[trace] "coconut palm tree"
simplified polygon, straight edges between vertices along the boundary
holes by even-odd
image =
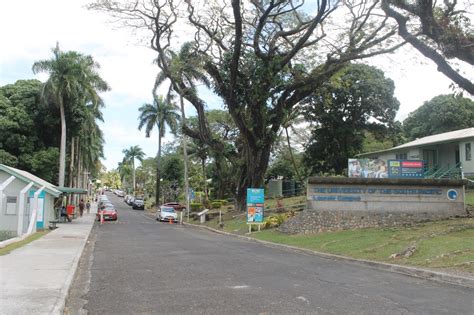
[[[100,67],[91,56],[87,56],[73,51],[63,52],[59,49],[59,43],[53,50],[53,58],[46,60],[41,60],[34,63],[32,69],[34,73],[46,72],[50,75],[44,86],[42,94],[44,99],[52,99],[59,108],[60,113],[61,125],[60,153],[58,186],[64,186],[65,176],[66,146],[66,137],[67,133],[66,122],[66,108],[77,105],[77,99],[87,99],[94,103],[99,102],[100,98],[98,92],[105,91],[109,89],[107,84],[98,74],[96,70]]]
[[[172,76],[180,79],[188,88],[191,93],[196,93],[196,87],[195,82],[202,82],[206,87],[210,88],[210,82],[203,70],[201,58],[196,54],[193,47],[193,43],[189,42],[185,42],[181,47],[180,51],[177,53],[171,50],[169,51],[169,55],[165,58],[167,61],[168,67]],[[188,166],[187,136],[183,133],[182,139],[183,145],[184,167],[186,206],[189,211],[189,191]],[[160,72],[157,76],[152,94],[156,95],[156,89],[168,79],[164,72]],[[184,129],[186,121],[184,107],[184,100],[182,95],[184,91],[179,93],[181,114],[181,128]],[[174,87],[170,86],[170,93],[173,88]],[[188,210],[188,222],[189,220],[189,212]]]
[[[157,164],[156,173],[157,171],[156,193],[155,191],[156,204],[157,208],[159,206],[160,194],[160,183],[161,175],[160,177],[161,151],[161,141],[165,134],[167,124],[171,131],[174,135],[176,132],[179,120],[179,116],[176,112],[177,108],[175,104],[169,98],[165,100],[162,96],[155,96],[153,104],[144,104],[139,109],[140,114],[139,117],[139,124],[138,129],[140,130],[145,126],[146,137],[150,137],[151,132],[155,126],[158,128],[158,143]]]
[[[145,155],[145,154],[139,146],[132,146],[128,149],[124,149],[122,152],[124,153],[124,162],[128,162],[131,164],[132,168],[133,191],[134,192],[136,188],[136,184],[135,171],[136,171],[135,166],[135,159],[140,160],[138,161],[142,162]]]

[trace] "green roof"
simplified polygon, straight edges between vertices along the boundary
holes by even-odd
[[[27,183],[33,182],[34,186],[37,188],[45,187],[45,191],[55,197],[59,197],[61,195],[61,191],[58,190],[56,186],[28,172],[11,167],[1,164],[0,165],[0,170],[1,170]]]

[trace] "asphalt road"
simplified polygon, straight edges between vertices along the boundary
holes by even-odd
[[[109,193],[109,198],[119,209],[119,221],[101,226],[95,226],[80,265],[80,271],[74,282],[68,306],[71,314],[87,311],[91,314],[474,314],[474,290],[457,286],[435,282],[377,270],[351,262],[338,261],[266,246],[190,227],[160,223],[139,210],[133,210],[119,198]]]

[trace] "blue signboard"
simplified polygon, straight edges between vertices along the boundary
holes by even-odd
[[[420,160],[388,160],[388,178],[424,178],[424,162]]]
[[[247,223],[263,223],[264,219],[264,189],[254,188],[247,188]]]

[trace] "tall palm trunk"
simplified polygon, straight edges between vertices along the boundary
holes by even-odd
[[[159,209],[160,201],[160,174],[160,170],[161,150],[161,132],[159,129],[158,134],[158,146],[157,163],[157,167],[156,172],[157,176],[156,183],[156,193],[155,191],[156,206],[157,210]]]
[[[187,144],[187,137],[183,132],[183,148],[184,164],[184,168],[185,190],[185,194],[186,202],[187,216],[189,222],[189,211],[190,207],[189,192],[189,188],[188,169],[188,165]],[[183,98],[180,94],[181,115],[182,119],[181,125],[183,129],[184,128],[185,122],[185,118],[184,103]]]
[[[135,192],[136,185],[135,170],[135,159],[133,156],[132,163],[132,176],[133,180],[132,193],[134,196]]]
[[[69,187],[73,187],[74,168],[75,156],[75,137],[72,137],[71,142],[70,162],[69,173]]]
[[[66,148],[66,122],[64,105],[62,96],[59,95],[58,98],[60,111],[61,127],[60,151],[59,164],[59,173],[58,186],[60,187],[64,187],[65,180]]]
[[[302,183],[303,181],[301,176],[296,165],[296,161],[295,161],[291,146],[290,141],[289,132],[288,134],[288,129],[286,126],[285,129],[287,139],[287,143],[289,150],[293,166],[296,174],[297,174],[298,180]]]
[[[207,179],[205,167],[205,158],[201,159],[202,167],[204,182],[205,201],[206,203],[209,200],[207,184]]]

